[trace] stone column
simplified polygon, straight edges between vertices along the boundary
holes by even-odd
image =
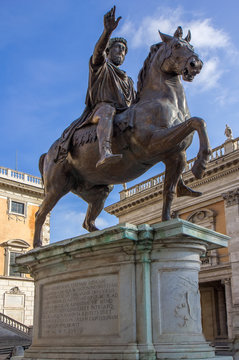
[[[216,288],[218,299],[218,316],[219,314],[218,323],[218,334],[220,338],[226,338],[228,337],[227,330],[227,325],[225,307],[225,295],[223,287],[220,286]]]
[[[233,314],[232,321],[232,335],[234,342],[234,359],[239,360],[239,187],[233,190],[222,194],[225,202],[225,213],[226,219],[227,235],[231,237],[228,247],[232,273],[231,283],[232,305],[232,310]]]
[[[226,306],[227,318],[228,336],[228,337],[230,341],[233,337],[232,328],[232,304],[231,285],[231,279],[225,279],[222,281],[225,286],[225,294]]]

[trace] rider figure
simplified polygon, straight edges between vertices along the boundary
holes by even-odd
[[[55,162],[62,161],[66,159],[69,150],[72,137],[76,130],[92,123],[97,124],[97,135],[99,146],[100,158],[96,165],[97,168],[117,162],[122,158],[122,154],[112,154],[111,145],[113,130],[113,121],[115,114],[125,110],[135,101],[136,95],[133,85],[133,81],[123,70],[119,69],[125,58],[128,49],[126,40],[122,38],[114,38],[110,39],[111,34],[116,28],[121,18],[120,16],[115,21],[115,5],[104,17],[104,29],[102,34],[96,45],[92,56],[89,63],[89,78],[85,109],[81,117],[73,122],[63,133],[58,142],[56,149]]]
[[[100,158],[96,165],[97,169],[106,165],[117,162],[122,158],[122,154],[112,154],[111,144],[113,129],[113,121],[115,114],[128,108],[135,99],[135,93],[132,79],[128,77],[124,71],[118,68],[124,61],[127,51],[127,43],[125,39],[121,38],[109,38],[117,26],[121,18],[120,16],[115,21],[115,5],[104,17],[104,29],[102,34],[96,45],[89,64],[89,82],[86,100],[86,104],[93,112],[86,123],[93,123],[97,124],[97,135],[99,144]]]

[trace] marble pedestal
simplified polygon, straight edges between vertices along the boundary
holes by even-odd
[[[35,308],[32,346],[25,352],[24,359],[45,360],[49,359],[114,360],[216,359],[214,349],[206,342],[202,333],[201,320],[200,297],[198,287],[198,274],[200,267],[200,256],[207,248],[212,249],[227,245],[228,237],[179,219],[175,219],[153,226],[135,226],[127,224],[117,226],[33,250],[16,259],[21,271],[30,271],[35,280]],[[217,357],[224,360],[232,357]]]

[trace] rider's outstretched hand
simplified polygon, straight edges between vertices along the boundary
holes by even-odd
[[[119,22],[121,18],[121,16],[117,18],[117,21],[115,18],[115,13],[116,7],[114,6],[111,10],[104,15],[104,28],[106,32],[111,33],[115,30],[118,25]]]

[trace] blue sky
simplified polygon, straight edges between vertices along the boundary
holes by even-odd
[[[238,0],[203,0],[197,1],[157,0],[118,0],[114,2],[107,0],[0,0],[0,59],[1,65],[0,110],[1,128],[0,151],[0,166],[15,168],[16,150],[18,155],[18,170],[39,176],[38,165],[39,156],[44,153],[68,125],[81,114],[83,110],[88,78],[88,60],[103,29],[103,16],[115,3],[117,16],[123,16],[114,35],[123,36],[128,40],[129,51],[122,67],[133,79],[136,86],[138,73],[148,53],[150,45],[159,41],[158,30],[172,35],[178,25],[182,25],[185,35],[190,28],[193,36],[191,42],[204,62],[204,67],[201,73],[193,82],[185,85],[187,97],[191,114],[206,119],[211,145],[215,147],[225,141],[224,131],[226,123],[232,128],[234,137],[239,136],[239,76],[238,72],[239,42],[238,20],[239,4]],[[51,240],[54,241],[81,234],[86,205],[83,201],[70,194],[61,200],[52,212],[51,221]],[[100,228],[117,224],[117,218],[102,212],[97,223]],[[164,171],[162,165],[157,165],[129,186]],[[107,200],[106,206],[119,200],[119,192],[123,187],[117,185]],[[188,152],[188,160],[197,154],[198,142],[195,134],[195,140]]]

